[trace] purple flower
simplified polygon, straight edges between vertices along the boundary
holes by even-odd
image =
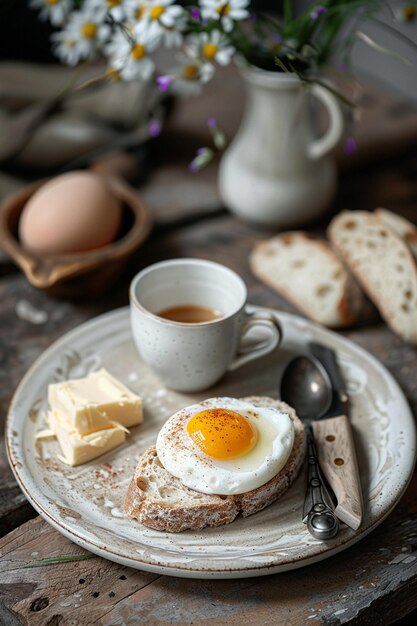
[[[193,173],[200,171],[203,168],[213,159],[214,154],[213,150],[207,147],[202,147],[196,150],[196,155],[188,166],[189,171]]]
[[[206,19],[202,19],[201,22],[202,26],[204,26],[204,27],[208,25],[208,20]]]
[[[257,19],[256,15],[252,10],[249,15],[249,21],[255,21]]]
[[[338,71],[341,73],[345,73],[347,69],[347,67],[345,63],[340,63],[338,66]]]
[[[310,17],[312,20],[316,20],[317,19],[327,11],[326,7],[322,6],[324,5],[319,5],[310,13]]]
[[[357,149],[357,144],[354,138],[350,136],[345,139],[344,144],[344,150],[345,154],[349,155],[349,156],[353,154]]]
[[[174,79],[170,76],[166,75],[162,75],[157,77],[157,83],[159,88],[161,92],[167,91],[173,80]]]
[[[189,162],[188,168],[190,172],[194,173],[198,172],[199,168],[197,164],[193,161],[190,164]]]
[[[282,42],[282,36],[278,34],[274,34],[272,37],[273,42],[276,44],[281,44]]]
[[[200,12],[198,8],[196,7],[191,7],[191,18],[196,21],[200,19]]]
[[[156,119],[152,119],[149,123],[148,128],[149,136],[153,138],[157,137],[160,135],[162,127],[160,121]]]
[[[215,117],[210,117],[209,119],[208,117],[207,123],[208,127],[212,129],[217,127],[217,121]]]

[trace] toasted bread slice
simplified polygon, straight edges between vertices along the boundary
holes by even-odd
[[[256,276],[284,297],[311,319],[326,326],[335,328],[349,326],[356,322],[364,302],[364,297],[356,282],[327,243],[301,231],[294,231],[281,234],[258,244],[253,251],[250,258],[251,269]]]
[[[389,326],[404,340],[417,344],[417,271],[414,259],[408,247],[400,237],[374,214],[364,211],[343,211],[332,220],[328,230],[328,236],[336,250],[344,259]]]
[[[261,487],[243,494],[231,496],[208,495],[193,490],[183,485],[180,480],[169,473],[160,463],[155,447],[150,448],[142,455],[129,486],[124,505],[124,511],[130,517],[135,518],[145,525],[159,531],[180,532],[188,529],[200,530],[206,527],[217,527],[232,522],[239,513],[246,516],[256,513],[283,495],[297,476],[304,458],[306,446],[306,439],[303,425],[293,409],[283,402],[265,397],[255,397],[242,398],[258,406],[273,406],[288,414],[294,422],[295,435],[293,448],[285,466],[277,475]]]
[[[393,231],[403,239],[410,249],[415,259],[417,259],[417,229],[415,225],[408,220],[400,216],[393,212],[383,208],[377,208],[374,213],[377,217],[383,221],[385,225]]]

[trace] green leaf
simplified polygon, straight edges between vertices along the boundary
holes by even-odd
[[[284,21],[285,25],[289,24],[291,22],[292,18],[292,1],[290,0],[284,0]]]
[[[96,555],[91,553],[87,553],[79,555],[72,555],[57,557],[46,558],[28,563],[21,567],[26,568],[31,568],[47,566],[66,562],[87,560],[96,557]]]

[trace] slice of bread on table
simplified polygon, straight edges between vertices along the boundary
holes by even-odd
[[[364,302],[364,297],[356,282],[327,243],[301,231],[294,231],[281,234],[257,245],[250,256],[250,265],[253,272],[257,277],[284,297],[311,319],[326,326],[335,328],[349,326],[357,321]]]
[[[129,486],[124,505],[124,511],[128,516],[136,519],[147,526],[160,531],[179,532],[186,530],[200,530],[206,527],[217,527],[232,522],[239,513],[246,516],[256,513],[266,507],[284,494],[298,475],[305,455],[306,439],[303,425],[293,409],[283,402],[265,397],[248,397],[242,399],[251,402],[257,406],[273,406],[288,414],[294,423],[295,433],[294,444],[290,455],[283,469],[273,478],[265,484],[244,494],[224,496],[216,495],[209,495],[195,491],[183,485],[181,480],[170,474],[162,465],[158,457],[155,447],[148,448],[141,457]]]
[[[393,212],[383,208],[377,208],[374,213],[377,217],[383,221],[385,225],[393,231],[403,239],[410,249],[415,259],[417,259],[417,229],[415,225],[408,220],[400,216]]]
[[[365,211],[343,211],[333,219],[328,229],[328,236],[334,247],[350,268],[389,326],[406,341],[417,343],[417,271],[415,261],[409,249],[402,239],[376,215]]]

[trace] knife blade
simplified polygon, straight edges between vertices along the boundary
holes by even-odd
[[[355,530],[361,525],[363,516],[363,504],[359,470],[351,426],[348,416],[348,397],[335,352],[330,348],[312,341],[309,345],[310,352],[322,365],[328,374],[332,387],[332,401],[329,410],[317,420],[313,421],[312,425],[319,463],[322,471],[337,499],[335,513],[339,519]]]

